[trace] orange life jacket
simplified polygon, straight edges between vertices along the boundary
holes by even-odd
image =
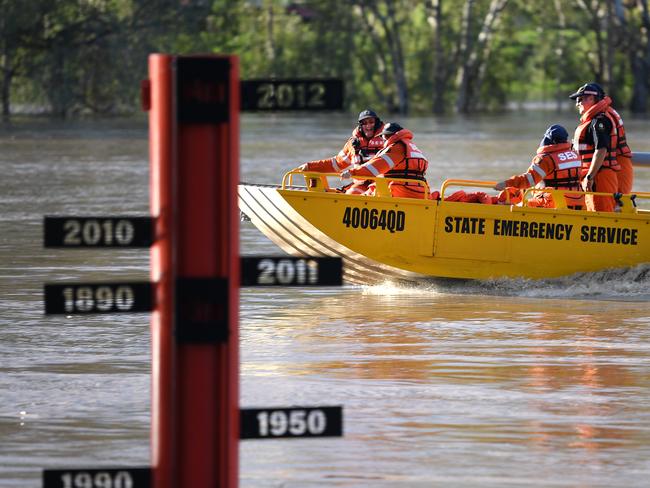
[[[573,145],[574,149],[578,152],[582,161],[582,169],[588,169],[591,163],[595,149],[593,142],[587,143],[587,137],[591,121],[598,115],[603,114],[610,120],[611,125],[609,150],[602,163],[602,167],[609,168],[615,171],[620,171],[620,166],[617,160],[617,156],[620,152],[621,157],[631,157],[631,152],[626,142],[626,138],[622,120],[620,116],[615,110],[610,107],[611,103],[611,97],[606,97],[590,107],[581,117],[580,122],[574,133]]]
[[[622,118],[615,109],[613,109],[610,105],[607,109],[607,113],[612,117],[614,121],[617,134],[617,143],[616,148],[617,158],[621,157],[632,158],[632,152],[627,143],[625,130]]]
[[[362,130],[358,127],[355,128],[352,133],[352,139],[357,139],[361,145],[359,146],[352,158],[352,163],[355,165],[359,165],[363,164],[371,159],[381,150],[384,144],[384,140],[381,138],[380,134],[384,127],[383,123],[375,132],[372,138],[369,139],[364,135]]]
[[[539,147],[537,153],[541,160],[548,163],[543,165],[548,171],[541,170],[541,164],[537,164],[532,167],[537,171],[541,171],[547,174],[541,175],[546,186],[557,189],[566,190],[581,190],[580,181],[581,157],[573,150],[569,142]],[[549,172],[549,168],[554,168]]]
[[[374,176],[383,175],[389,177],[426,181],[424,174],[428,166],[428,162],[423,154],[412,141],[413,134],[405,128],[390,137],[385,143],[383,149],[376,154],[371,160],[361,166],[355,168],[349,171],[353,177]],[[418,183],[398,182],[392,181],[388,184],[393,197],[418,198],[424,197],[425,187]],[[365,194],[374,195],[375,185],[371,184]]]
[[[413,134],[406,129],[403,129],[394,134],[386,141],[384,149],[378,155],[389,153],[392,146],[396,144],[403,144],[405,147],[405,157],[402,161],[396,162],[394,166],[387,171],[383,173],[385,177],[412,179],[426,181],[425,174],[428,167],[428,161],[424,155],[412,141]]]

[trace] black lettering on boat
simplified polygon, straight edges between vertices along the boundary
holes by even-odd
[[[359,224],[360,216],[360,212],[359,208],[353,208],[352,211],[352,227],[354,228],[358,228]]]
[[[524,221],[521,221],[520,224],[520,236],[523,237],[528,237],[528,226],[529,226],[528,222]]]
[[[395,220],[396,220],[395,216],[395,212],[391,210],[391,211],[388,212],[387,219],[387,229],[392,233],[396,232],[395,231]]]
[[[556,230],[556,224],[545,223],[547,224],[540,223],[539,227],[538,238],[547,239],[555,239],[562,240],[563,236],[560,233],[560,226],[558,226]]]
[[[450,233],[453,231],[453,226],[452,221],[453,223],[453,217],[449,216],[448,215],[445,219],[445,232]]]
[[[387,230],[393,233],[397,231],[400,232],[404,230],[406,217],[404,211],[370,209],[366,208],[360,209],[356,207],[346,207],[343,214],[342,223],[347,227],[375,230],[379,228],[383,230]]]
[[[590,226],[584,225],[581,228],[581,242],[614,244],[631,245],[638,245],[638,229],[623,228],[617,227]]]
[[[344,213],[342,223],[346,225],[346,227],[350,227],[351,223],[350,216],[351,218],[351,209],[350,207],[346,207]]]
[[[501,223],[501,235],[508,236],[512,236],[513,234],[513,221],[509,220],[502,220]]]
[[[370,212],[369,227],[373,230],[377,228],[378,216],[378,210],[373,208]]]
[[[557,224],[541,222],[534,222],[495,219],[493,226],[493,235],[498,236],[528,238],[552,240],[570,240],[573,225],[563,224]],[[583,228],[582,233],[583,233],[582,240],[585,241],[585,231]]]
[[[403,231],[405,227],[405,213],[402,211],[397,211],[397,220],[396,231]]]
[[[382,210],[379,215],[378,226],[382,228],[384,231],[386,228],[386,210]]]
[[[369,211],[366,207],[361,210],[361,216],[360,225],[362,229],[366,229],[368,227],[369,223]]]
[[[486,220],[485,218],[471,217],[453,217],[449,216],[445,218],[445,232],[450,233],[452,232],[464,234],[485,234],[485,224]],[[496,227],[496,220],[495,225]]]

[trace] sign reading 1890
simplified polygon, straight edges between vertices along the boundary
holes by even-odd
[[[125,283],[94,283],[46,284],[44,288],[45,308],[45,314],[93,314],[147,312],[153,310],[153,285],[148,282],[127,282]]]

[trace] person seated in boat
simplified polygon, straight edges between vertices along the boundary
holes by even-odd
[[[360,166],[350,168],[341,173],[342,179],[370,176],[376,177],[381,175],[385,177],[411,180],[415,182],[393,181],[389,182],[389,188],[393,197],[413,198],[424,198],[427,188],[415,181],[426,182],[425,173],[428,166],[428,160],[412,141],[413,133],[397,123],[392,122],[385,125],[380,134],[385,141],[382,149],[372,159]],[[363,194],[368,195],[375,195],[375,185],[373,182]]]
[[[302,171],[325,172],[325,173],[334,172],[339,173],[352,165],[354,167],[364,164],[377,154],[383,146],[384,142],[380,135],[384,124],[377,114],[372,109],[366,109],[359,113],[357,126],[353,131],[351,136],[345,144],[342,150],[334,157],[304,163],[297,168]],[[362,194],[367,190],[371,180],[356,180],[343,188],[347,194]]]
[[[630,148],[627,144],[622,118],[611,106],[612,100],[607,96],[600,85],[592,82],[582,86],[568,98],[575,99],[580,118],[580,123],[574,133],[573,146],[581,157],[583,176],[582,186],[587,191],[610,193],[631,193],[633,183],[633,173]],[[613,211],[617,208],[614,196],[596,195],[587,195],[586,200],[587,209],[593,211]]]
[[[565,194],[565,200],[568,208],[577,209],[582,209],[584,201],[580,180],[581,162],[579,155],[573,150],[571,144],[568,140],[568,132],[562,125],[554,124],[547,129],[528,170],[520,175],[513,175],[508,179],[497,183],[493,188],[502,191],[508,188],[516,188],[522,190],[537,186],[565,190],[575,190],[581,192],[576,194],[570,193]],[[555,204],[550,193],[540,192],[527,202],[527,206],[555,208]]]

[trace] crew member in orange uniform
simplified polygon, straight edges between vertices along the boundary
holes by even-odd
[[[627,144],[622,120],[619,115],[611,106],[612,100],[597,83],[586,83],[569,97],[575,100],[580,116],[580,123],[574,132],[573,147],[580,154],[584,177],[582,184],[583,190],[608,193],[628,193],[632,190],[633,175],[631,163],[631,151]],[[616,206],[613,196],[598,196],[586,195],[585,200],[587,209],[593,211],[614,211]]]
[[[548,127],[527,172],[519,175],[515,175],[504,181],[497,183],[494,188],[501,191],[508,187],[512,187],[520,189],[526,189],[538,185],[541,181],[547,187],[564,190],[572,190],[581,191],[580,180],[581,159],[568,142],[568,133],[563,126],[555,124]],[[551,193],[542,193],[528,201],[528,206],[549,207],[555,207]],[[584,204],[584,194],[565,194],[565,199],[568,207],[574,209],[581,209]]]
[[[413,133],[394,122],[385,125],[381,133],[382,137],[385,141],[383,149],[379,152],[369,161],[359,167],[348,169],[341,174],[342,178],[373,176],[380,176],[414,180],[426,182],[425,173],[428,166],[428,160],[412,141]],[[425,198],[425,187],[417,183],[391,181],[389,185],[392,197]],[[373,183],[364,194],[375,195],[375,185]]]
[[[334,172],[338,173],[349,167],[362,165],[376,155],[383,146],[384,142],[380,135],[384,125],[378,115],[372,109],[366,109],[359,113],[357,126],[341,151],[334,157],[305,163],[297,168],[302,171],[325,172],[323,173]],[[356,180],[346,188],[346,194],[362,194],[367,190],[371,181],[361,180]]]

